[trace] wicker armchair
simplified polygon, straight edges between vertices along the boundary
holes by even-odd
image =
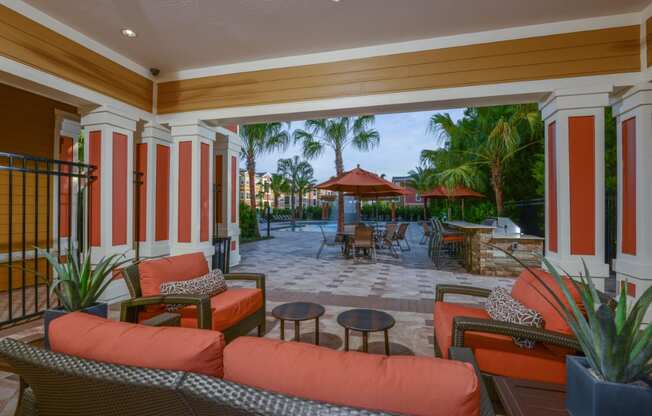
[[[138,265],[132,265],[121,270],[121,273],[125,280],[130,295],[130,299],[123,301],[121,305],[121,321],[135,323],[139,322],[139,313],[144,310],[146,306],[174,304],[193,305],[197,306],[197,327],[203,329],[212,329],[212,311],[210,298],[206,296],[186,295],[162,295],[142,296]],[[259,336],[263,336],[266,328],[265,295],[265,275],[252,273],[228,273],[223,275],[227,281],[237,281],[254,282],[257,289],[262,290],[263,303],[262,307],[236,324],[222,331],[227,343],[237,337],[249,334],[255,327]]]
[[[565,355],[581,351],[581,347],[575,337],[568,332],[541,328],[493,320],[483,308],[445,302],[445,296],[452,294],[487,298],[491,292],[487,289],[455,285],[437,285],[434,318],[434,350],[437,357],[445,357],[444,348],[465,347],[473,349],[479,366],[483,373],[560,384],[565,383]],[[533,350],[517,347],[512,340],[512,336],[538,342]],[[541,298],[540,302],[546,302],[542,295],[532,289],[533,295]],[[543,311],[544,320],[552,319],[548,311]],[[521,291],[525,283],[521,282]]]
[[[578,350],[582,350],[576,338],[568,335],[539,328],[500,321],[470,317],[459,316],[454,318],[453,323],[453,347],[464,347],[464,339],[465,333],[469,331],[496,334],[514,337],[521,337],[531,339],[538,342],[556,345],[560,347]],[[437,285],[436,290],[436,301],[443,302],[446,294],[451,294],[464,295],[487,298],[492,290],[458,285]],[[436,356],[441,357],[442,355],[436,339],[437,335],[435,332],[435,338],[434,347]]]

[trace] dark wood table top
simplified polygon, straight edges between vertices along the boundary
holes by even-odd
[[[507,377],[493,376],[496,389],[507,416],[568,416],[569,414],[565,406],[566,389],[564,385],[553,384],[508,378]]]
[[[357,331],[368,332],[383,331],[391,328],[395,325],[395,321],[392,316],[385,312],[369,309],[353,309],[341,313],[337,316],[337,323],[346,328]]]
[[[324,307],[318,304],[309,302],[292,302],[276,306],[272,311],[273,316],[278,319],[294,321],[299,321],[315,319],[321,316],[325,313]]]

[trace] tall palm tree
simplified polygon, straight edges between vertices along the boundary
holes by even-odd
[[[312,189],[316,183],[316,182],[312,176],[314,172],[307,171],[305,175],[302,175],[298,177],[296,185],[299,201],[299,205],[298,214],[299,218],[303,218],[303,199],[304,195]]]
[[[312,166],[306,161],[302,161],[297,155],[292,158],[280,159],[278,161],[277,171],[284,176],[289,185],[290,191],[291,209],[293,222],[296,218],[295,205],[295,197],[298,190],[298,183],[300,178],[303,177],[312,176],[314,173]]]
[[[240,136],[242,140],[242,157],[246,163],[246,168],[249,179],[249,188],[250,202],[253,212],[256,212],[256,196],[255,185],[256,159],[263,154],[278,150],[285,150],[290,142],[290,136],[281,123],[262,123],[258,124],[244,125],[240,130]],[[260,232],[256,223],[255,231],[257,236]]]
[[[417,193],[422,194],[427,192],[433,188],[435,184],[435,178],[433,170],[418,166],[416,169],[409,171],[408,174],[410,178],[407,184],[410,188],[414,189]],[[422,197],[423,203],[423,215],[424,221],[427,217],[427,199]]]
[[[433,151],[427,150],[422,152],[422,159],[428,162],[437,169],[440,181],[450,187],[460,184],[472,187],[480,174],[479,169],[485,166],[489,171],[489,181],[494,192],[497,214],[502,215],[504,204],[503,177],[505,166],[513,156],[527,147],[536,143],[536,132],[540,130],[540,115],[535,105],[502,106],[466,109],[464,118],[455,123],[448,114],[435,114],[430,121],[430,129],[447,142],[444,149]]]
[[[274,208],[278,208],[280,195],[289,191],[289,185],[287,181],[283,175],[276,173],[272,175],[270,187],[273,194],[274,202]]]
[[[328,149],[334,151],[336,175],[340,175],[344,172],[343,159],[343,151],[349,144],[359,150],[368,151],[378,145],[380,140],[379,132],[372,128],[375,120],[374,116],[362,116],[355,118],[345,117],[305,121],[304,129],[296,129],[293,134],[294,142],[303,144],[303,154],[306,159],[312,159],[321,155]],[[344,223],[344,194],[338,193],[338,230],[342,230]]]

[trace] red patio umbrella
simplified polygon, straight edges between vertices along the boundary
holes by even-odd
[[[361,169],[359,165],[357,167],[329,180],[317,185],[316,188],[340,192],[344,192],[359,198],[369,197],[374,198],[405,195],[405,191],[399,186],[379,176],[372,172]]]
[[[464,199],[469,198],[485,198],[485,195],[463,186],[458,186],[452,189],[448,189],[447,187],[443,186],[438,186],[432,190],[421,195],[422,198],[436,198],[457,199],[461,199],[462,219],[464,219]],[[449,218],[450,216],[450,206],[449,209]]]

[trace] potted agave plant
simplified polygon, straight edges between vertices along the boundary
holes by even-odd
[[[91,268],[91,259],[90,252],[81,254],[71,249],[65,257],[65,261],[60,261],[59,257],[38,248],[40,255],[44,256],[55,272],[55,277],[50,286],[50,292],[55,294],[61,307],[46,310],[44,314],[45,346],[49,348],[48,328],[51,321],[70,312],[79,311],[107,318],[108,304],[98,302],[98,300],[111,282],[110,276],[114,269],[127,263],[123,254],[115,254],[101,259],[95,266]]]
[[[583,308],[578,305],[558,270],[544,258],[544,264],[561,289],[564,299],[560,299],[540,278],[539,282],[552,294],[556,304],[552,305],[565,320],[573,332],[582,348],[584,356],[567,356],[567,391],[566,406],[572,416],[642,415],[652,411],[652,381],[649,376],[652,371],[652,324],[643,324],[643,319],[652,302],[652,287],[648,288],[634,304],[628,308],[625,287],[620,287],[617,306],[603,297],[599,296],[586,265],[584,275],[579,277],[579,281],[571,279],[582,300]],[[536,271],[529,270],[537,277]]]

